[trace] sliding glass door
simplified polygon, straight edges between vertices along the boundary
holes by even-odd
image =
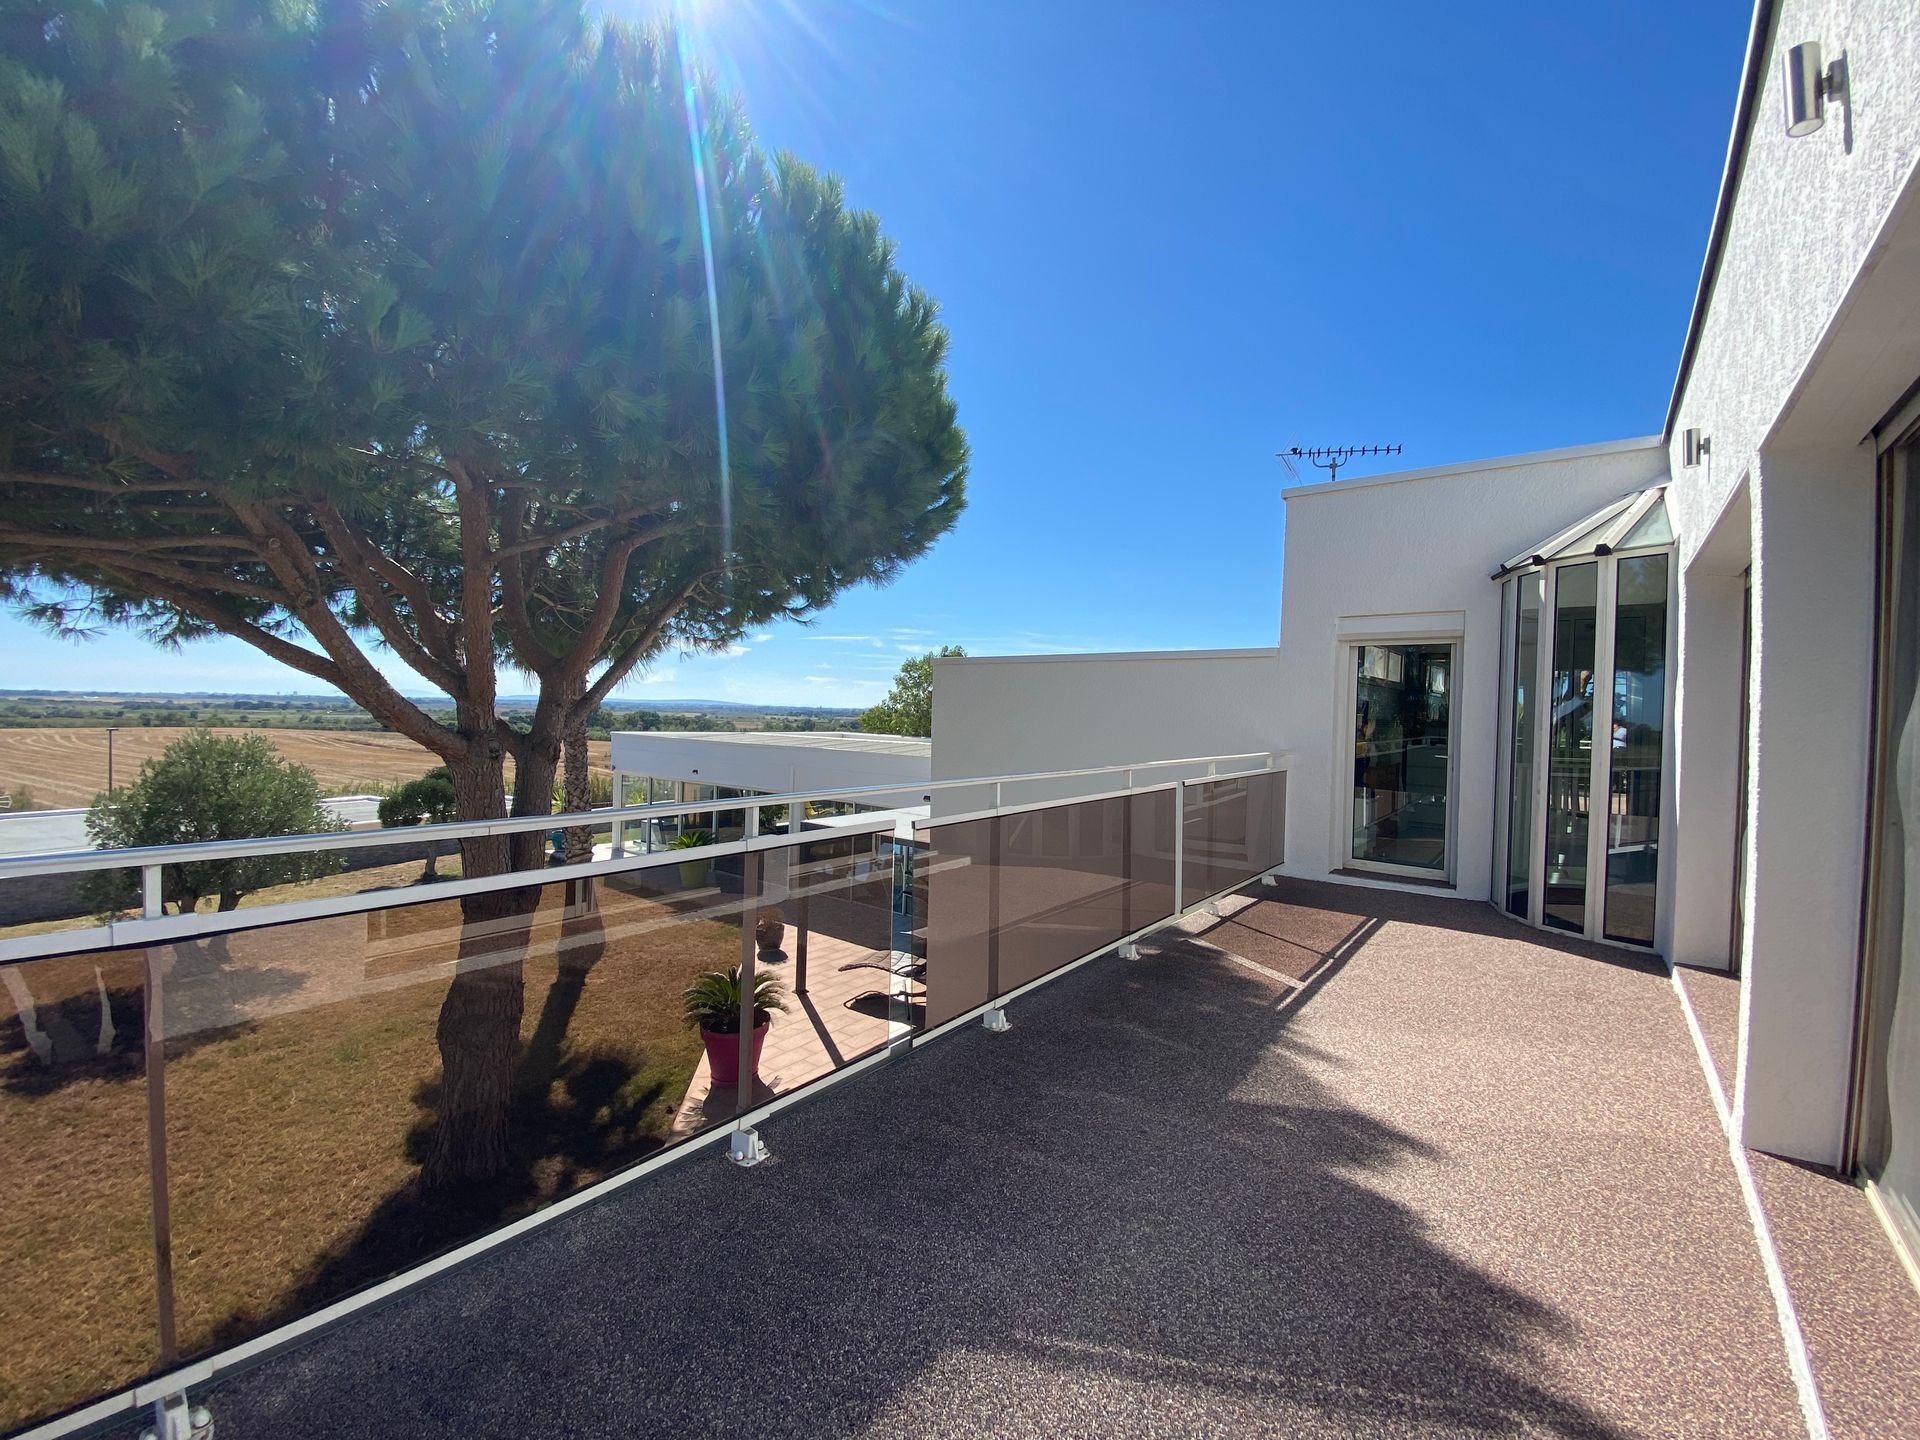
[[[1875,798],[1870,844],[1871,868],[1868,939],[1863,965],[1861,1029],[1856,1070],[1855,1147],[1859,1165],[1915,1256],[1920,1258],[1920,447],[1910,444],[1885,455],[1881,505],[1881,609],[1877,688],[1879,703]]]
[[[1353,683],[1354,770],[1349,860],[1356,866],[1444,879],[1448,871],[1448,851],[1454,646],[1446,643],[1355,645],[1349,650]]]
[[[1519,920],[1581,936],[1649,947],[1656,942],[1661,895],[1663,800],[1669,776],[1674,563],[1671,530],[1658,491],[1613,505],[1576,541],[1518,558],[1496,576],[1503,587],[1499,764],[1492,901]]]
[[[1590,841],[1598,600],[1598,563],[1564,566],[1557,574],[1553,616],[1554,628],[1546,753],[1547,773],[1546,857],[1543,920],[1549,926],[1580,932],[1585,930]]]

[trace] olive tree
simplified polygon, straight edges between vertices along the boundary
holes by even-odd
[[[402,783],[381,799],[377,807],[377,818],[383,828],[405,827],[448,823],[458,819],[458,799],[445,766],[439,766],[412,780]],[[436,879],[440,841],[429,839],[423,872],[423,879]]]
[[[338,832],[347,827],[322,804],[318,782],[311,769],[285,760],[266,737],[222,736],[195,729],[143,764],[134,781],[96,796],[84,820],[90,840],[100,848],[122,848]],[[183,914],[195,910],[203,898],[216,895],[218,910],[231,911],[248,892],[332,874],[342,868],[338,853],[309,852],[163,865],[161,901]],[[123,869],[88,872],[82,893],[96,911],[111,912],[139,903],[137,873]]]

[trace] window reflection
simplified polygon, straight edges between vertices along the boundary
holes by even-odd
[[[1561,568],[1556,585],[1550,722],[1548,736],[1548,788],[1545,887],[1542,917],[1548,925],[1577,932],[1584,931],[1594,715],[1594,670],[1596,646],[1598,565],[1589,563]]]
[[[1508,839],[1506,901],[1508,911],[1525,919],[1528,914],[1530,893],[1529,880],[1533,848],[1532,824],[1535,769],[1535,708],[1532,702],[1537,686],[1540,620],[1544,576],[1533,572],[1513,582],[1519,590],[1511,704],[1512,744],[1510,779],[1508,791]]]
[[[1659,554],[1626,558],[1618,561],[1607,825],[1607,859],[1604,933],[1607,938],[1643,944],[1653,943],[1657,880],[1666,678],[1668,556]]]
[[[1452,649],[1451,645],[1354,646],[1356,671],[1355,754],[1352,857],[1355,861],[1444,872],[1446,844]]]

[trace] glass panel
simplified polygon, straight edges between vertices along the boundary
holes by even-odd
[[[920,864],[926,878],[925,1024],[935,1026],[1174,914],[1173,857],[1176,791],[1162,790],[931,827]]]
[[[1286,773],[1279,771],[1221,781],[1189,783],[1185,788],[1182,908],[1190,908],[1211,897],[1237,888],[1283,863]]]
[[[1621,512],[1631,504],[1631,500],[1609,507],[1593,525],[1575,537],[1565,542],[1544,558],[1549,560],[1561,558],[1572,559],[1580,556],[1593,554],[1607,533],[1620,518]]]
[[[992,996],[990,965],[994,861],[998,845],[995,819],[984,818],[935,826],[918,833],[927,843],[920,857],[925,878],[927,971],[924,983],[924,1024],[931,1029],[985,1004]]]
[[[0,1209],[0,1334],[5,1336],[0,1378],[0,1433],[137,1380],[159,1361],[149,1179],[144,1049],[145,971],[143,951],[126,949],[7,964],[0,973],[0,1171],[5,1177]]]
[[[1658,554],[1621,559],[1617,571],[1607,838],[1607,864],[1604,933],[1608,938],[1650,945],[1654,940],[1665,714],[1668,570],[1669,556]]]
[[[222,909],[252,909],[264,906],[388,892],[460,879],[466,873],[461,844],[408,834],[407,829],[396,829],[394,843],[341,850],[313,850],[227,862],[162,867],[163,894],[168,914],[180,913],[183,904],[204,913]],[[542,868],[548,861],[548,836],[535,834],[521,842],[520,864],[530,868]],[[507,842],[497,839],[473,842],[503,851]]]
[[[1614,549],[1620,550],[1672,544],[1675,538],[1663,495],[1635,525]]]
[[[1513,690],[1510,699],[1511,746],[1508,794],[1508,852],[1506,858],[1506,910],[1525,919],[1529,912],[1531,870],[1534,852],[1533,831],[1537,709],[1533,703],[1537,686],[1544,575],[1538,572],[1518,577],[1517,620],[1514,642]]]
[[[1556,588],[1547,764],[1548,782],[1544,919],[1551,927],[1584,931],[1591,778],[1598,567],[1592,562],[1560,568]]]
[[[1356,669],[1355,760],[1352,819],[1353,860],[1445,872],[1452,653],[1451,645],[1354,646]]]
[[[756,968],[775,977],[786,1007],[772,1012],[761,1048],[752,1104],[791,1092],[908,1034],[924,1016],[924,965],[906,948],[895,950],[891,906],[895,875],[891,836],[855,835],[827,838],[758,853],[763,870],[755,912]]]
[[[700,975],[740,965],[745,912],[737,895],[661,893],[651,870],[243,930],[153,949],[164,993],[165,1114],[181,1349],[186,1356],[243,1339],[516,1218],[733,1115],[733,1096],[699,1084],[708,1063],[702,1033],[685,1022],[685,993]]]
[[[118,868],[109,870],[0,879],[0,940],[89,929],[117,920],[139,916],[141,873],[137,868]]]
[[[1887,640],[1881,659],[1880,773],[1882,778],[1873,834],[1874,902],[1866,970],[1866,1025],[1861,1063],[1860,1161],[1913,1252],[1920,1255],[1920,842],[1915,839],[1920,827],[1920,459],[1911,448],[1891,455],[1885,463],[1900,467],[1883,496],[1891,549],[1882,611]]]

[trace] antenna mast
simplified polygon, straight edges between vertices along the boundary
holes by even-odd
[[[1295,462],[1304,458],[1318,468],[1327,470],[1330,481],[1337,480],[1339,469],[1356,457],[1386,456],[1399,455],[1403,448],[1401,444],[1333,447],[1309,447],[1293,446],[1277,455],[1292,474],[1296,473]]]

